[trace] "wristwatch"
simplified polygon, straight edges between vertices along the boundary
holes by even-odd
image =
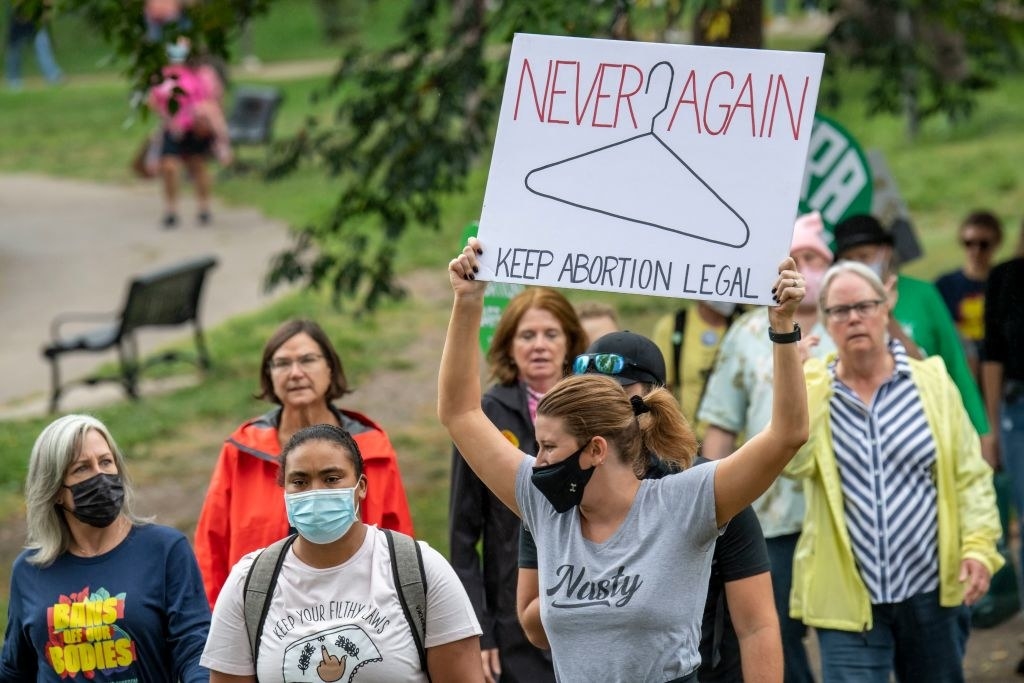
[[[799,341],[801,338],[801,330],[798,324],[795,321],[793,324],[794,328],[791,332],[785,333],[781,333],[775,332],[770,326],[769,328],[768,335],[770,340],[775,343],[791,343]]]

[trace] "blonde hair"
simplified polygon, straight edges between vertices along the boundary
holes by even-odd
[[[647,467],[649,453],[654,453],[664,460],[675,463],[684,470],[691,465],[697,450],[697,440],[671,392],[661,387],[656,387],[643,396],[643,402],[650,411],[636,416],[629,397],[617,381],[607,376],[596,374],[582,374],[564,378],[542,399],[537,408],[538,415],[561,419],[566,431],[580,443],[598,435],[615,445],[623,462],[630,465],[638,477],[642,477]]]
[[[37,438],[31,452],[25,489],[27,516],[27,535],[26,548],[37,551],[27,559],[32,564],[45,567],[67,551],[71,540],[69,528],[62,512],[56,504],[66,473],[81,452],[86,434],[92,429],[102,436],[111,450],[117,470],[123,481],[124,497],[122,512],[134,524],[144,524],[150,520],[136,517],[133,512],[134,495],[123,456],[105,425],[97,419],[89,415],[71,414],[59,418],[47,426]]]

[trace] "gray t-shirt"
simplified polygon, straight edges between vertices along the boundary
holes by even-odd
[[[542,619],[552,650],[557,679],[568,682],[665,682],[688,674],[699,666],[700,629],[715,541],[719,533],[715,523],[714,480],[717,462],[657,480],[644,480],[624,521],[608,541],[598,544],[583,538],[578,508],[559,515],[529,480],[535,458],[525,457],[517,473],[516,496],[525,526],[532,532],[537,544]]]

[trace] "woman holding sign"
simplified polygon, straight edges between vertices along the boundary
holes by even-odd
[[[539,448],[536,458],[524,454],[508,442],[481,411],[475,344],[480,321],[485,283],[475,280],[481,246],[475,238],[448,266],[455,299],[439,376],[439,416],[463,455],[487,487],[525,523],[538,544],[542,620],[549,635],[557,678],[567,681],[694,681],[700,661],[697,645],[714,543],[723,525],[767,488],[806,439],[808,425],[806,398],[793,314],[804,293],[804,282],[790,258],[781,264],[773,292],[777,305],[769,309],[775,364],[773,418],[769,426],[727,459],[659,480],[637,480],[635,470],[649,452],[672,453],[691,431],[668,390],[658,388],[642,397],[628,398],[617,380],[590,373],[560,380],[538,404],[535,431]]]
[[[516,586],[520,520],[490,492],[455,448],[452,461],[449,537],[452,564],[469,594],[484,632],[481,640],[483,669],[488,683],[546,683],[554,680],[550,654],[529,644],[516,615]],[[511,300],[499,320],[487,355],[490,371],[496,382],[482,397],[482,411],[512,445],[529,454],[535,454],[534,417],[539,400],[569,371],[571,360],[586,348],[585,333],[570,302],[555,289],[537,287],[525,289]]]

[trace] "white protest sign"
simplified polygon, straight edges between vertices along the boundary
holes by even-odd
[[[702,47],[518,34],[513,43],[479,229],[484,249],[480,279],[594,290],[768,304],[778,265],[788,252],[803,176],[823,61],[822,54]]]

